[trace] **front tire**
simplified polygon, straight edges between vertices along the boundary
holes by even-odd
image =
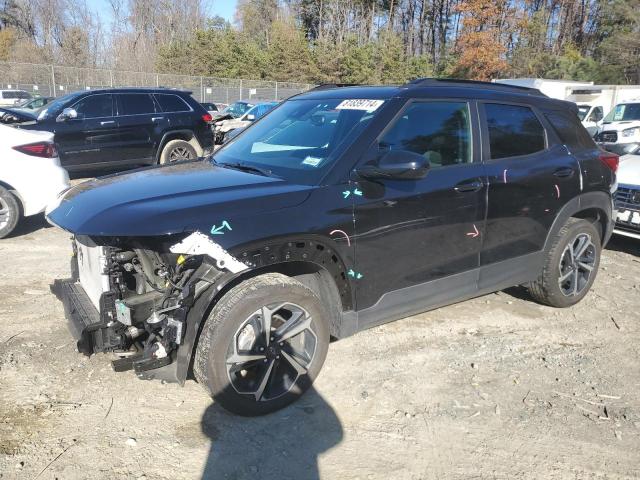
[[[177,139],[167,142],[162,151],[160,158],[160,164],[167,164],[182,161],[193,160],[197,158],[197,153],[194,147],[188,142],[184,140]]]
[[[321,301],[313,291],[296,280],[281,274],[270,273],[249,279],[233,288],[215,305],[205,323],[196,350],[193,369],[196,379],[221,406],[234,413],[244,416],[262,415],[281,409],[298,399],[313,383],[325,360],[329,343],[328,315]]]
[[[601,244],[600,235],[595,226],[586,220],[571,218],[567,223],[557,234],[551,247],[547,253],[542,275],[536,281],[529,284],[528,289],[533,298],[539,302],[550,306],[563,308],[571,306],[581,301],[591,288],[595,279],[599,265],[601,252]]]
[[[16,228],[21,213],[20,206],[16,197],[8,190],[0,186],[0,239],[9,235]]]

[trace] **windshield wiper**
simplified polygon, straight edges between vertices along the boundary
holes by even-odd
[[[262,169],[258,167],[248,165],[244,163],[239,162],[231,163],[221,163],[214,160],[215,166],[220,166],[239,170],[252,173],[256,173],[260,175],[268,177],[273,176],[273,174],[271,170]]]

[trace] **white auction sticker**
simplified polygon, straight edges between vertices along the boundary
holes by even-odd
[[[384,102],[383,100],[359,99],[349,99],[341,102],[336,108],[338,110],[344,109],[347,110],[362,110],[372,112],[379,108]]]

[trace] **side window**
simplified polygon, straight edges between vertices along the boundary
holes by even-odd
[[[561,141],[571,149],[591,149],[596,148],[594,141],[580,122],[578,117],[574,115],[570,116],[556,111],[545,113],[545,116],[558,135]]]
[[[171,94],[155,94],[155,97],[163,112],[167,113],[172,112],[179,112],[190,111],[189,105],[181,98],[177,95]]]
[[[603,111],[602,107],[596,107],[593,112],[592,117],[592,121],[597,122],[599,122],[603,117]]]
[[[485,109],[489,138],[491,158],[496,159],[532,154],[545,149],[545,134],[544,129],[530,107],[501,104],[485,104]]]
[[[432,167],[439,167],[471,162],[471,133],[469,108],[467,102],[435,102],[415,102],[408,107],[379,141],[378,147],[380,151],[391,150],[407,150],[424,156],[430,163]]]
[[[90,95],[77,102],[73,107],[77,112],[80,118],[86,118],[84,119],[92,118],[109,117],[113,116],[113,108],[112,95],[108,94],[101,94],[97,95]]]
[[[120,109],[121,107],[120,115],[131,115],[155,113],[155,106],[151,95],[140,93],[134,93],[130,94],[120,94]]]

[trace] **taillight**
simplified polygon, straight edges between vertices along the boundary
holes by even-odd
[[[207,123],[211,122],[213,119],[212,115],[208,113],[202,115],[202,120]]]
[[[619,156],[611,152],[602,150],[600,153],[599,159],[608,167],[616,174],[619,164]]]
[[[13,149],[18,151],[27,155],[46,158],[52,158],[58,156],[57,150],[54,143],[47,142],[37,142],[39,143],[26,144],[12,147]]]

